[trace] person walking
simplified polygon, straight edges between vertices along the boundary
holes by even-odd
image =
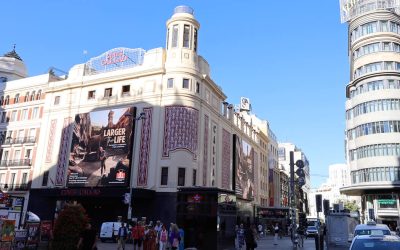
[[[121,250],[119,249],[125,250],[125,245],[128,234],[128,230],[124,222],[121,222],[121,226],[118,231],[118,248],[116,249]]]
[[[279,224],[277,223],[276,222],[274,229],[274,245],[278,245],[278,235],[280,230],[279,228]]]
[[[142,246],[144,235],[144,229],[140,222],[137,223],[135,222],[132,229],[133,248],[133,250],[142,250]]]
[[[85,229],[81,232],[80,237],[80,238],[77,245],[77,249],[82,250],[93,250],[97,249],[96,242],[96,231],[92,229],[91,225],[92,224],[88,223]]]
[[[156,232],[157,233],[156,244],[157,249],[159,249],[159,248],[160,242],[159,244],[160,238],[160,233],[162,228],[162,224],[160,220],[157,220],[154,229]]]
[[[255,232],[257,235],[257,232],[254,227],[255,226],[249,226],[245,231],[245,238],[246,246],[246,250],[254,250],[257,246],[256,238],[255,237]]]
[[[154,230],[152,225],[149,225],[145,231],[145,238],[143,248],[143,250],[156,250],[156,242],[157,234],[155,230]]]
[[[165,225],[162,225],[162,228],[160,232],[159,246],[159,250],[166,250],[168,239],[168,231],[166,229]]]
[[[258,231],[260,239],[263,235],[263,225],[262,227],[261,222],[258,226]]]
[[[240,224],[240,226],[237,231],[237,235],[236,235],[238,242],[238,250],[242,250],[242,248],[243,248],[245,244],[244,229],[243,224]]]
[[[176,224],[172,224],[171,229],[169,240],[171,247],[172,250],[177,250],[179,246],[180,237],[179,230]]]

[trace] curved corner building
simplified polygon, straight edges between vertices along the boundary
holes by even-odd
[[[399,224],[400,158],[400,11],[400,0],[340,0],[341,20],[348,23],[348,34],[350,73],[350,81],[346,88],[346,149],[347,161],[351,171],[351,185],[342,189],[342,193],[353,196],[361,196],[362,206],[361,220],[365,222],[372,219],[395,227]]]

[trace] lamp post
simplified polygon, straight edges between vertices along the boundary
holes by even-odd
[[[130,220],[131,220],[132,216],[132,191],[133,187],[132,176],[133,174],[132,167],[131,168],[129,188],[128,206],[128,210],[127,219]],[[142,112],[141,112],[139,116],[133,118],[133,136],[131,150],[132,154],[131,159],[132,157],[134,152],[133,150],[136,134],[136,121],[143,120],[141,119],[146,119],[146,113]],[[126,116],[131,116],[132,118],[132,115],[128,115]],[[133,161],[131,165],[132,166],[133,166]]]

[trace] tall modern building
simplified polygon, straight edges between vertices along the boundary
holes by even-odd
[[[341,20],[348,23],[348,51],[350,66],[350,80],[346,88],[346,150],[347,162],[350,169],[351,181],[350,185],[340,190],[347,195],[361,196],[362,204],[362,221],[374,219],[378,222],[394,225],[399,223],[400,159],[400,2],[396,0],[340,0]]]

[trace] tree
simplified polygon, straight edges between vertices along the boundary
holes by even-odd
[[[78,242],[80,233],[84,230],[88,222],[88,217],[85,210],[79,203],[78,205],[66,205],[60,213],[55,223],[53,235],[53,241],[51,249],[56,250],[75,250]]]
[[[358,211],[359,209],[359,207],[355,200],[351,201],[348,201],[344,202],[344,208],[349,210],[350,211]]]

